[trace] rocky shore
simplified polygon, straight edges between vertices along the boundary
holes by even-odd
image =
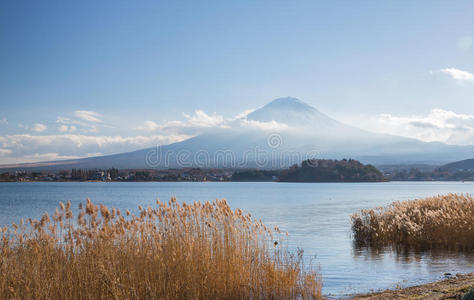
[[[388,290],[380,292],[357,295],[351,298],[353,299],[421,299],[429,300],[440,299],[462,299],[466,298],[470,300],[474,298],[463,297],[474,287],[474,273],[469,274],[456,274],[458,275],[444,274],[448,277],[443,280],[422,285],[393,290]]]

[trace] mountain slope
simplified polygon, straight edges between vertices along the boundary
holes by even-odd
[[[112,155],[54,162],[0,166],[0,169],[27,169],[107,168],[111,167],[124,168],[218,167],[243,168],[255,167],[276,169],[285,168],[308,158],[326,158],[331,159],[354,158],[366,163],[379,164],[414,163],[443,163],[472,157],[474,147],[466,146],[452,146],[440,143],[428,143],[413,139],[383,134],[372,133],[342,123],[331,118],[309,105],[295,98],[279,98],[247,115],[244,119],[236,120],[227,128],[205,133],[181,142],[159,147],[148,148],[131,152]],[[270,130],[275,124],[280,126]]]
[[[465,159],[467,160],[458,161],[454,162],[444,165],[441,167],[440,168],[444,170],[456,171],[463,170],[474,170],[474,159]]]

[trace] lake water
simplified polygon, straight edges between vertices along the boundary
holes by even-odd
[[[350,183],[195,183],[188,182],[118,183],[73,183],[0,183],[0,225],[7,225],[29,217],[39,218],[45,211],[52,213],[60,201],[70,200],[75,208],[88,197],[94,202],[123,209],[136,210],[137,206],[154,205],[156,198],[167,200],[172,196],[176,196],[178,201],[213,200],[217,198],[226,198],[232,208],[241,208],[246,211],[250,211],[254,217],[262,219],[266,225],[277,225],[284,231],[289,232],[289,244],[291,248],[302,247],[306,256],[315,257],[314,261],[320,268],[323,278],[323,294],[339,297],[349,294],[423,283],[442,278],[444,273],[474,272],[474,254],[460,254],[451,252],[398,254],[391,251],[374,252],[355,249],[352,244],[350,234],[350,215],[359,209],[376,207],[397,201],[453,192],[460,193],[474,193],[474,183],[428,182]]]

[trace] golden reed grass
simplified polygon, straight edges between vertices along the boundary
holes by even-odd
[[[281,246],[283,237],[278,228],[272,230],[239,209],[232,211],[224,199],[209,203],[180,204],[173,198],[167,203],[157,202],[157,207],[139,208],[139,215],[133,215],[128,211],[123,215],[119,210],[95,205],[89,199],[85,206],[80,208],[77,220],[73,215],[70,202],[65,205],[61,203],[52,218],[46,214],[39,220],[33,220],[1,230],[0,257],[0,299],[321,299],[321,282],[316,272],[304,265],[301,253],[294,255]]]
[[[435,249],[443,249],[469,251],[474,251],[474,199],[469,195],[448,194],[443,196],[436,196],[422,199],[400,202],[395,202],[385,207],[363,210],[352,215],[352,230],[355,241],[357,245],[381,246],[392,245],[398,248],[402,247],[422,250]]]

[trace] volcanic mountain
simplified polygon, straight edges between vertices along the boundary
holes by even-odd
[[[209,167],[246,168],[256,167],[273,169],[284,168],[308,158],[329,158],[333,159],[354,158],[366,163],[379,164],[414,163],[425,163],[438,164],[470,158],[474,152],[474,146],[454,146],[436,142],[428,143],[413,139],[390,135],[374,133],[350,126],[333,119],[311,106],[297,99],[288,97],[277,99],[239,119],[234,120],[223,128],[210,131],[177,143],[125,153],[71,160],[0,166],[0,169],[55,169],[82,168],[146,168]]]

